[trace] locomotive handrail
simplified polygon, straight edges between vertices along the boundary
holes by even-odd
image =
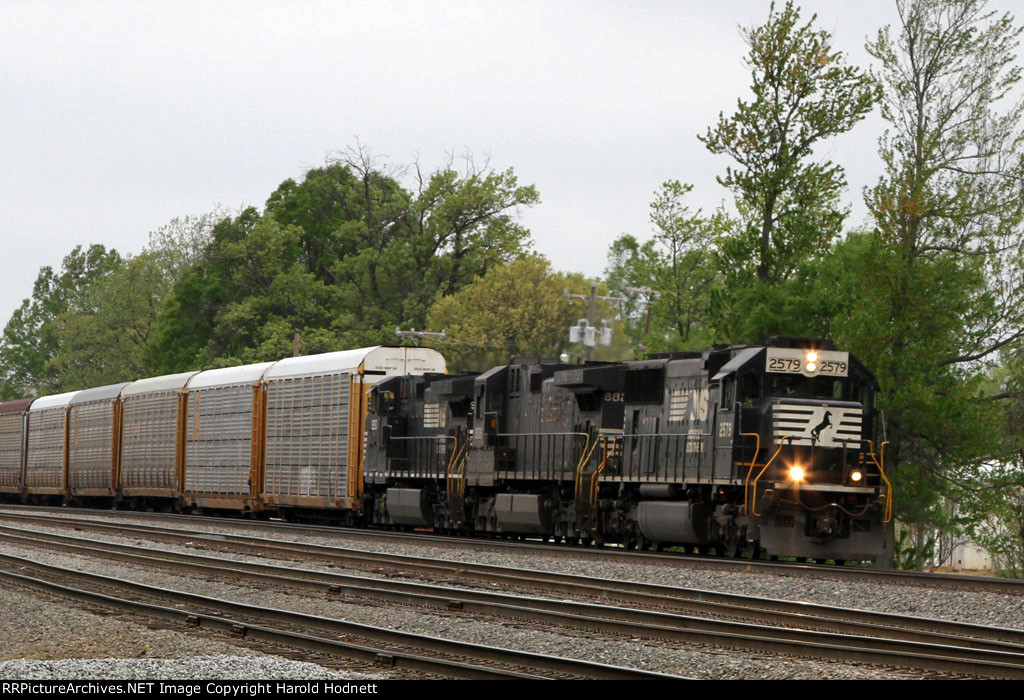
[[[615,450],[608,451],[608,436],[602,436],[603,452],[603,457],[601,462],[591,477],[589,496],[589,502],[592,508],[597,506],[598,481],[598,477],[603,471],[607,463],[609,457]]]
[[[888,479],[884,469],[884,458],[885,446],[889,444],[889,441],[882,442],[880,446],[880,454],[881,460],[875,455],[873,441],[867,440],[870,449],[869,456],[874,463],[878,470],[887,487],[886,496],[886,503],[885,514],[883,518],[883,523],[889,523],[892,519],[892,488],[891,483]]]
[[[389,436],[387,440],[451,440],[455,440],[457,443],[457,437],[448,435],[450,436]]]
[[[464,497],[465,489],[465,471],[468,455],[468,443],[465,443],[461,451],[461,456],[457,462],[456,468],[458,471],[457,494],[460,498]]]
[[[748,472],[744,482],[744,515],[749,515],[748,506],[748,486],[753,470],[757,464],[756,460],[760,452],[760,433],[740,433],[741,436],[752,436],[756,438],[755,449],[754,455],[749,463],[740,462],[737,466],[748,466]]]
[[[465,454],[468,447],[468,441],[459,448],[456,437],[456,449],[452,451],[452,455],[446,468],[446,492],[450,499],[464,494],[464,472],[460,473],[457,483],[455,477],[455,472],[461,465],[464,469],[465,459]],[[454,484],[458,488],[453,488]]]
[[[590,437],[588,433],[587,438],[587,442],[582,453],[576,469],[575,490],[575,499],[581,499],[583,492],[583,482],[586,465],[589,461],[592,454],[597,445],[596,439],[591,447],[590,442]]]
[[[611,461],[616,455],[616,446],[621,446],[622,451],[619,455],[624,476],[643,476],[639,472],[645,465],[649,468],[655,468],[659,465],[671,467],[674,465],[677,474],[698,459],[712,437],[711,433],[684,432],[686,433],[618,433],[606,435],[613,447],[608,457]],[[658,448],[660,444],[668,447],[664,454],[659,455]],[[641,447],[639,455],[634,454],[637,446]],[[676,462],[669,461],[674,454]],[[632,444],[632,449],[626,449]]]
[[[449,440],[454,441],[453,452],[458,449],[458,440],[456,436],[446,435],[441,436],[398,436],[394,437],[390,436],[388,438],[389,441],[447,441]],[[402,458],[407,462],[407,458]]]
[[[497,438],[528,438],[532,437],[537,438],[569,437],[583,438],[583,446],[580,459],[578,460],[574,476],[578,475],[581,465],[585,464],[585,458],[589,457],[588,451],[591,436],[587,433],[577,432],[569,432],[553,433],[545,432],[535,432],[531,433],[494,433]]]
[[[757,483],[761,477],[778,456],[781,452],[786,442],[792,440],[792,435],[787,435],[780,440],[779,447],[755,478],[753,484],[753,488],[751,492],[751,505],[750,512],[755,516],[760,517],[761,514],[757,512],[756,507]],[[747,486],[745,483],[745,503],[747,498]]]

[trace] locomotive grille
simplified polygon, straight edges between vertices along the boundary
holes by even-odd
[[[857,443],[861,440],[863,412],[860,407],[841,407],[825,405],[820,406],[779,403],[774,406],[772,420],[774,441],[776,445],[788,436],[792,438],[789,444],[800,445],[815,445],[823,447],[838,447],[844,444]]]

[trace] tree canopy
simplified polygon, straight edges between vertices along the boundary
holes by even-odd
[[[867,115],[879,100],[878,86],[868,73],[847,64],[843,53],[832,50],[830,33],[813,27],[816,16],[801,24],[799,9],[790,1],[779,12],[773,2],[766,24],[741,30],[749,50],[744,62],[750,71],[752,100],[738,99],[736,112],[728,117],[721,113],[717,124],[699,138],[712,153],[728,155],[734,161],[717,180],[733,192],[738,215],[730,231],[721,237],[718,248],[719,267],[727,281],[716,298],[716,325],[721,335],[736,341],[762,340],[777,332],[799,333],[791,319],[778,317],[784,303],[778,290],[806,260],[825,254],[840,232],[848,210],[839,200],[847,184],[842,166],[814,155],[816,145],[848,130]]]
[[[437,297],[455,294],[494,266],[511,262],[529,251],[530,235],[517,221],[520,209],[540,201],[534,187],[520,185],[512,169],[496,172],[467,160],[464,170],[455,171],[453,160],[429,175],[411,165],[413,190],[402,186],[399,172],[385,172],[366,150],[351,150],[334,163],[308,171],[300,183],[288,178],[269,197],[264,212],[251,208],[218,224],[203,255],[174,288],[161,315],[159,333],[148,354],[151,364],[165,371],[257,361],[290,354],[297,333],[305,353],[395,341],[395,327],[424,327],[428,310]]]

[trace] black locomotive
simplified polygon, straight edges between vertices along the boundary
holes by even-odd
[[[884,469],[884,446],[876,437],[875,378],[863,364],[825,339],[774,338],[765,346],[720,346],[704,352],[670,352],[634,362],[573,365],[523,357],[480,374],[457,376],[432,374],[386,378],[371,389],[363,466],[363,514],[369,523],[508,536],[531,536],[655,549],[677,546],[734,555],[788,556],[820,560],[873,560],[882,553],[884,528],[892,521],[891,489]]]

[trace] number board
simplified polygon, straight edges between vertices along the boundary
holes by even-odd
[[[768,347],[766,358],[766,372],[801,374],[808,376],[822,375],[843,377],[848,376],[849,366],[849,353],[837,351],[816,351],[817,355],[814,371],[809,371],[807,365],[807,351],[797,348],[776,348]]]

